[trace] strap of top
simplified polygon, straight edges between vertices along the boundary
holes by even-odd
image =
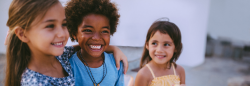
[[[146,65],[149,69],[153,77],[154,79],[155,77],[155,76],[152,70],[148,64],[146,64]]]
[[[172,62],[172,66],[174,73],[175,76],[176,74],[174,64]]]

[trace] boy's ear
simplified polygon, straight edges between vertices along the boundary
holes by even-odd
[[[73,35],[73,38],[78,42],[76,35]]]
[[[14,29],[14,31],[17,37],[23,42],[27,43],[29,40],[29,39],[25,36],[23,28],[19,27],[21,26],[16,26]]]

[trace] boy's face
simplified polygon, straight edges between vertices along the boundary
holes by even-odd
[[[92,57],[97,58],[95,57],[100,57],[102,54],[106,49],[109,45],[110,39],[110,27],[108,18],[105,16],[97,14],[89,14],[84,17],[82,22],[78,27],[78,29],[77,34],[75,38],[77,39],[80,46],[83,52],[84,56],[88,57]]]

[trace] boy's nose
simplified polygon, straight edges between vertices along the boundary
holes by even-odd
[[[94,33],[92,39],[96,40],[101,39],[100,34],[98,33]]]

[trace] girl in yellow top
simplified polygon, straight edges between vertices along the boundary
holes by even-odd
[[[140,67],[141,68],[138,73],[136,77],[135,84],[135,86],[185,86],[185,72],[183,68],[179,65],[175,64],[180,54],[182,49],[181,34],[179,29],[174,23],[167,21],[162,21],[162,19],[161,19],[154,22],[149,29],[146,38],[146,40],[143,53],[141,60]]]

